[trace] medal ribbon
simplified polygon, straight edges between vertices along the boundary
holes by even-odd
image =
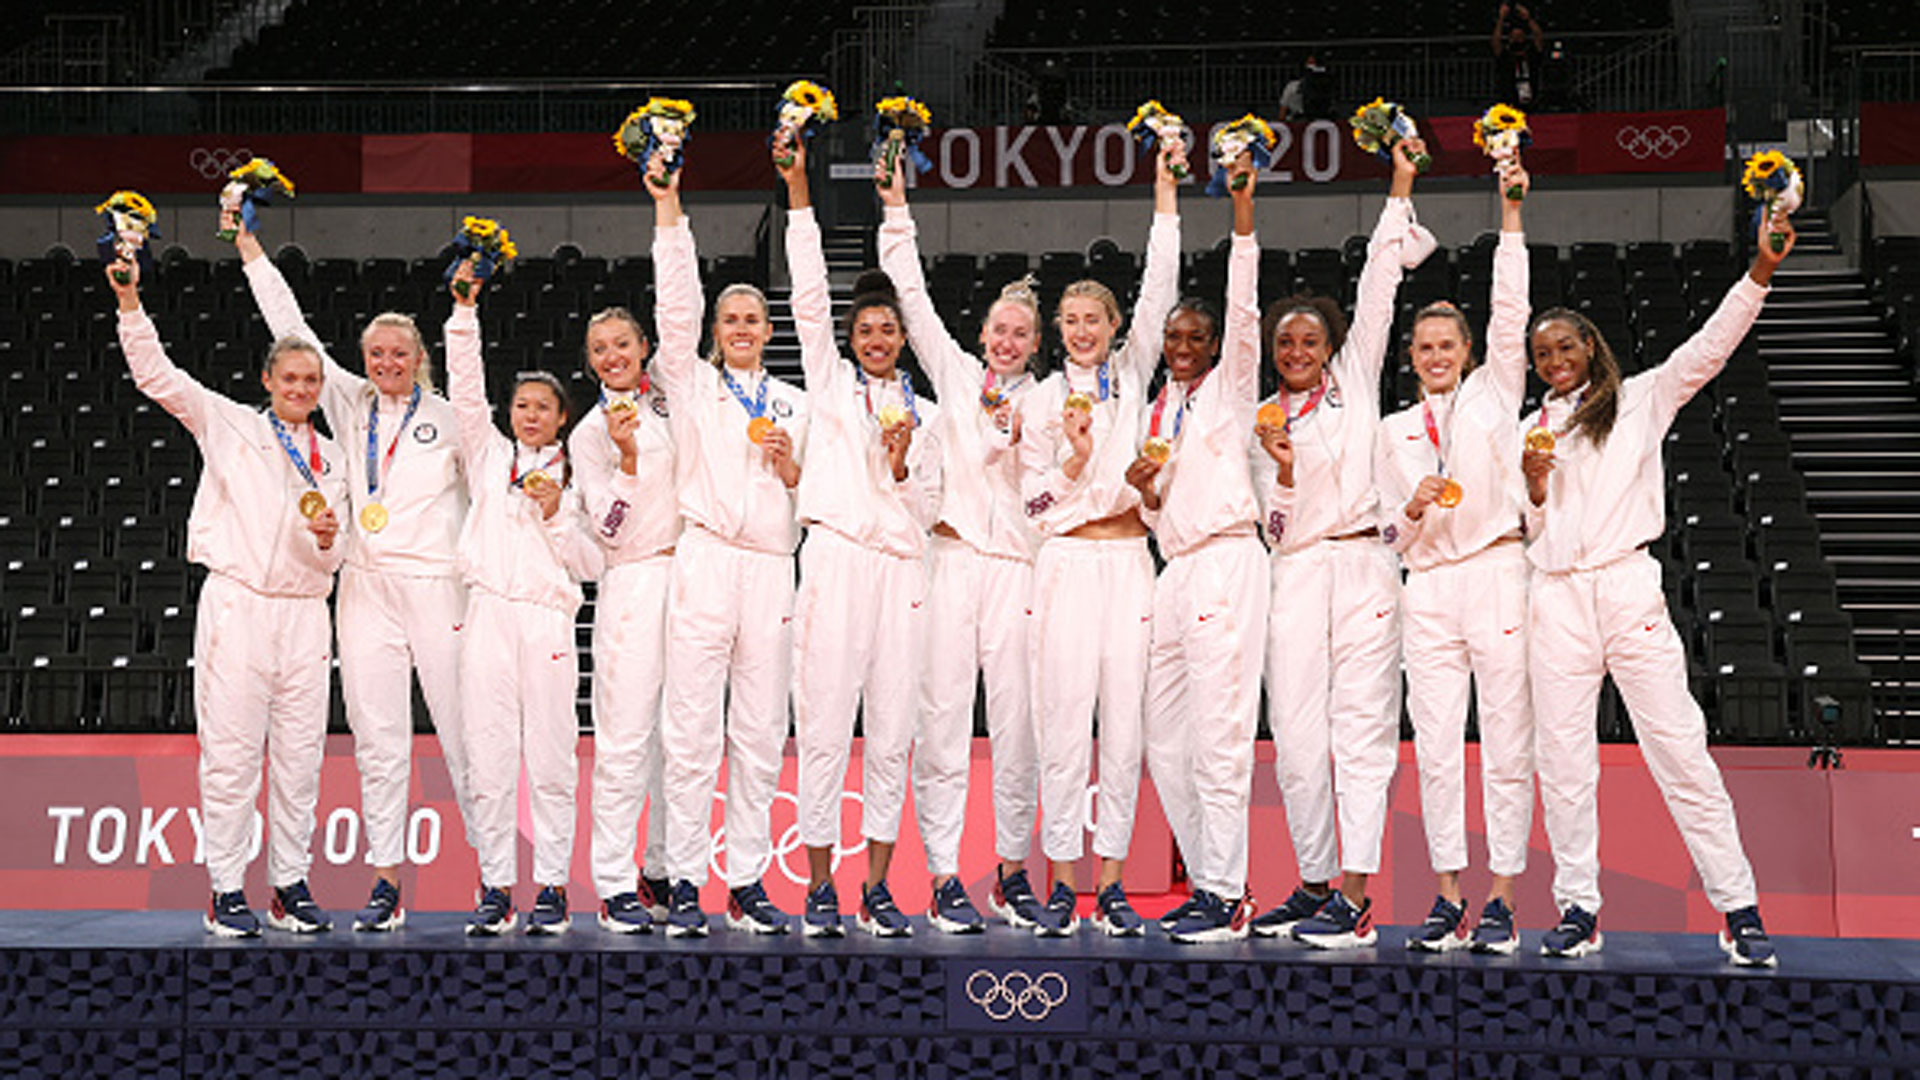
[[[763,376],[754,396],[751,400],[729,371],[723,371],[722,375],[728,389],[752,418],[762,417],[766,413],[769,379]]]
[[[1024,373],[1011,379],[1005,388],[996,392],[997,372],[989,368],[986,373],[981,396],[982,406],[988,408],[995,408],[1031,377]]]
[[[1182,429],[1184,418],[1193,397],[1211,369],[1193,380],[1186,388],[1175,414],[1170,441],[1178,439]],[[1149,437],[1158,437],[1168,393],[1174,380],[1170,379],[1163,386],[1156,397],[1150,420]]]
[[[524,488],[524,476],[520,471],[518,466],[520,454],[516,444],[510,474],[510,487]],[[562,460],[566,454],[564,446],[556,444],[556,450],[553,456],[529,472],[544,471]]]
[[[370,499],[375,499],[384,482],[384,476],[388,473],[398,444],[414,417],[422,397],[421,387],[414,385],[407,408],[383,458],[377,458],[379,435],[379,401],[376,395],[370,409],[367,449],[368,493]]]
[[[916,398],[909,371],[899,371],[902,396],[906,410],[917,428],[920,422],[917,410]],[[872,387],[870,378],[863,369],[856,368],[856,376],[863,389],[867,411],[870,417],[875,416],[871,394]]]
[[[1442,477],[1448,476],[1440,434],[1429,403],[1423,398],[1422,403],[1423,417],[1426,433],[1435,450],[1438,474]]]
[[[1331,385],[1331,376],[1326,376],[1310,393],[1305,404],[1297,414],[1292,411],[1290,403],[1292,394],[1283,386],[1281,390],[1281,400],[1283,408],[1287,410],[1287,419],[1283,430],[1289,433],[1296,422],[1302,421],[1313,412],[1325,397]]]
[[[1534,427],[1543,430],[1548,429],[1548,398],[1542,398],[1539,414],[1539,418]],[[1569,421],[1576,414],[1584,401],[1585,388],[1575,399],[1568,413]]]
[[[1106,402],[1111,396],[1111,384],[1109,371],[1110,361],[1103,360],[1096,370],[1096,388],[1095,403]],[[1071,376],[1067,380],[1067,387],[1069,394],[1076,392],[1073,386]],[[1070,372],[1074,366],[1070,362],[1065,369]]]
[[[270,408],[267,414],[271,425],[281,445],[306,483],[314,490],[318,490],[316,475],[323,465],[318,446],[317,432],[309,422],[308,429],[310,462],[302,457],[292,440],[290,433],[282,420]]]
[[[650,378],[643,372],[639,383],[632,392],[635,401],[646,395],[650,392]],[[607,391],[603,385],[599,394],[599,405],[603,410],[608,406],[609,402]]]

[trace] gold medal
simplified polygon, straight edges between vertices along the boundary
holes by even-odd
[[[1553,453],[1557,444],[1557,439],[1553,432],[1545,427],[1534,427],[1529,430],[1525,437],[1525,446],[1527,450]]]
[[[764,416],[757,416],[750,419],[746,426],[746,434],[750,441],[756,445],[762,444],[768,433],[777,426],[773,420]]]
[[[990,412],[997,410],[1007,399],[1005,394],[997,388],[990,387],[983,390],[980,399],[983,410]]]
[[[897,406],[887,405],[878,410],[876,418],[882,428],[891,428],[906,422],[910,415],[903,409]]]
[[[610,417],[615,417],[637,412],[637,404],[629,397],[613,397],[605,407],[605,412]]]
[[[314,519],[327,509],[327,503],[325,498],[319,491],[310,489],[301,495],[298,504],[298,509],[302,516],[308,519]]]
[[[359,516],[359,522],[363,530],[369,533],[377,533],[383,530],[389,522],[389,512],[382,503],[369,503],[361,509]]]
[[[1074,392],[1067,395],[1064,402],[1064,408],[1091,413],[1094,405],[1092,398],[1087,394],[1079,392]]]
[[[1287,413],[1285,408],[1277,402],[1269,402],[1260,406],[1256,414],[1256,425],[1272,428],[1285,428],[1287,423]]]
[[[527,474],[522,482],[523,488],[531,492],[537,489],[542,488],[553,483],[552,478],[545,472],[541,470],[536,470]]]
[[[1166,439],[1156,436],[1151,436],[1142,444],[1141,455],[1145,458],[1158,464],[1164,464],[1169,460],[1172,452],[1171,443]]]
[[[1463,497],[1463,490],[1460,484],[1450,478],[1445,480],[1441,490],[1434,500],[1435,504],[1443,508],[1453,508],[1461,502]]]

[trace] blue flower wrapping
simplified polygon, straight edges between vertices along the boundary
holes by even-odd
[[[1211,173],[1204,193],[1210,197],[1225,197],[1228,193],[1227,185],[1230,173],[1228,169],[1222,167],[1214,160],[1211,164]],[[1248,148],[1256,170],[1264,170],[1269,166],[1272,156],[1271,149],[1256,139]]]

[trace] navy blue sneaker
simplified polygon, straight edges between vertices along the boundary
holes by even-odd
[[[1242,940],[1248,937],[1256,909],[1250,894],[1229,902],[1206,890],[1195,890],[1189,900],[1189,911],[1168,931],[1170,939],[1178,943],[1192,944]]]
[[[1035,935],[1039,937],[1069,937],[1077,932],[1079,921],[1076,911],[1077,898],[1074,891],[1063,883],[1056,882],[1044,907],[1038,912],[1034,929]]]
[[[768,935],[788,933],[789,917],[771,903],[761,883],[757,881],[749,885],[731,889],[726,919],[730,929]]]
[[[1203,890],[1196,889],[1184,900],[1173,908],[1162,914],[1157,921],[1162,931],[1169,932],[1185,918],[1193,912],[1198,905],[1198,893]]]
[[[1093,925],[1108,936],[1123,937],[1136,937],[1144,935],[1144,922],[1131,906],[1126,897],[1121,883],[1116,881],[1097,893],[1095,910],[1091,918]]]
[[[1407,939],[1407,949],[1415,951],[1441,953],[1454,951],[1470,944],[1466,925],[1464,903],[1449,902],[1444,896],[1437,896],[1429,914],[1420,926],[1414,929]]]
[[[1764,929],[1757,907],[1751,906],[1726,913],[1726,929],[1719,937],[1720,947],[1736,965],[1777,967],[1777,957],[1769,937]]]
[[[670,909],[666,925],[667,936],[672,938],[703,937],[708,936],[709,928],[707,915],[700,907],[698,888],[688,879],[681,879],[672,886],[670,897]]]
[[[638,898],[653,923],[664,925],[667,921],[670,913],[672,889],[671,884],[667,878],[649,878],[643,876]]]
[[[1597,928],[1597,917],[1575,904],[1565,909],[1557,926],[1545,933],[1542,942],[1541,953],[1546,956],[1576,958],[1600,951],[1604,940]]]
[[[1337,889],[1314,916],[1295,925],[1292,932],[1294,940],[1321,949],[1341,949],[1369,947],[1377,942],[1377,934],[1371,915],[1371,898],[1365,898],[1358,909]]]
[[[956,877],[951,877],[934,891],[927,917],[930,925],[947,934],[973,934],[985,932],[984,919],[971,902],[965,888]]]
[[[216,936],[231,938],[258,938],[261,934],[261,924],[249,907],[243,891],[236,890],[228,892],[212,894],[209,909],[204,918],[204,925],[207,932]]]
[[[830,879],[807,893],[803,918],[803,932],[806,937],[838,938],[844,936],[844,928],[837,900],[837,890]]]
[[[479,900],[465,927],[465,933],[469,936],[497,936],[510,932],[517,921],[517,915],[512,905],[510,894],[504,889],[483,886]]]
[[[989,908],[1010,927],[1016,929],[1032,929],[1038,925],[1043,908],[1032,888],[1026,871],[1021,869],[1008,876],[1001,867],[989,898]]]
[[[328,932],[334,927],[331,919],[312,898],[306,883],[303,879],[288,886],[275,888],[267,919],[267,925],[277,930],[302,934]]]
[[[1254,935],[1264,937],[1290,937],[1295,925],[1314,916],[1330,899],[1333,893],[1315,895],[1302,886],[1296,888],[1286,901],[1279,906],[1258,916],[1251,924],[1251,931]]]
[[[604,900],[599,917],[599,926],[611,933],[626,935],[651,933],[653,920],[647,907],[635,892],[622,892]]]
[[[529,914],[525,932],[534,935],[557,935],[566,933],[571,927],[566,890],[563,886],[542,886],[537,896],[535,904]]]
[[[373,932],[385,932],[402,927],[407,915],[401,904],[400,888],[383,878],[377,878],[373,886],[368,903],[355,916],[353,924],[354,931]]]
[[[1487,955],[1513,955],[1518,949],[1519,939],[1514,920],[1514,912],[1504,901],[1496,897],[1489,900],[1484,909],[1479,923],[1472,932],[1471,947],[1473,953]]]
[[[863,886],[861,905],[856,918],[857,925],[863,930],[876,937],[907,937],[912,935],[912,926],[910,920],[897,906],[884,880],[871,886]]]

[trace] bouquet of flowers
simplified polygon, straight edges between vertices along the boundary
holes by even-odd
[[[773,139],[785,136],[789,147],[795,138],[811,139],[821,124],[838,119],[837,102],[830,91],[808,80],[797,80],[784,91],[777,115],[778,122]],[[793,157],[789,152],[780,159],[779,163],[782,168],[792,165]]]
[[[275,192],[293,199],[296,187],[292,180],[269,159],[256,157],[229,173],[229,180],[220,193],[221,226],[217,233],[218,239],[230,241],[237,235],[240,223],[249,231],[257,229],[257,207],[269,205]]]
[[[466,216],[454,240],[455,256],[443,273],[443,282],[453,284],[464,299],[471,289],[465,281],[455,282],[455,276],[463,263],[472,266],[474,279],[483,283],[498,269],[503,268],[518,256],[518,251],[507,230],[492,219]]]
[[[630,114],[612,136],[618,153],[637,163],[644,175],[649,160],[656,152],[665,151],[665,172],[676,172],[683,164],[683,146],[696,115],[691,102],[655,96]],[[648,178],[657,186],[666,187],[667,180],[664,176]]]
[[[1525,114],[1516,108],[1503,104],[1496,104],[1475,122],[1473,133],[1474,144],[1497,163],[1517,162],[1521,150],[1530,144],[1531,138]],[[1505,194],[1509,200],[1518,201],[1524,196],[1524,189],[1517,185],[1507,187]]]
[[[1378,97],[1373,101],[1360,107],[1349,121],[1355,142],[1363,151],[1370,153],[1391,164],[1393,148],[1402,140],[1420,138],[1417,126],[1411,115],[1401,106]],[[1424,173],[1431,167],[1431,157],[1424,153],[1414,156],[1413,163],[1418,171]]]
[[[1186,144],[1191,144],[1191,133],[1180,116],[1169,112],[1156,100],[1150,100],[1140,106],[1133,117],[1127,123],[1127,129],[1138,144],[1142,155],[1153,152],[1157,144],[1176,137]],[[1170,170],[1175,179],[1184,180],[1190,172],[1183,160],[1170,163]]]
[[[138,262],[143,277],[151,268],[151,256],[147,248],[148,240],[161,237],[157,227],[157,212],[148,199],[133,190],[115,191],[106,201],[95,207],[95,212],[103,216],[108,229],[96,241],[101,262],[108,263],[121,259]],[[130,277],[123,271],[115,271],[115,280],[126,285]]]
[[[896,96],[880,100],[875,106],[873,153],[883,164],[882,185],[890,184],[901,154],[906,153],[920,171],[930,171],[934,165],[917,146],[931,126],[931,111],[922,103],[910,97]]]
[[[1746,193],[1758,203],[1754,211],[1751,228],[1757,231],[1763,219],[1779,223],[1800,207],[1804,196],[1804,183],[1797,166],[1780,151],[1774,150],[1758,154],[1747,160],[1741,182]],[[1783,251],[1787,242],[1784,231],[1775,231],[1769,238],[1775,252]]]
[[[1271,126],[1261,118],[1250,113],[1228,124],[1216,126],[1211,134],[1210,145],[1215,165],[1206,191],[1209,196],[1220,197],[1227,193],[1230,166],[1244,153],[1250,152],[1256,170],[1267,167],[1277,140]],[[1233,177],[1232,187],[1236,191],[1245,186],[1246,176]]]

